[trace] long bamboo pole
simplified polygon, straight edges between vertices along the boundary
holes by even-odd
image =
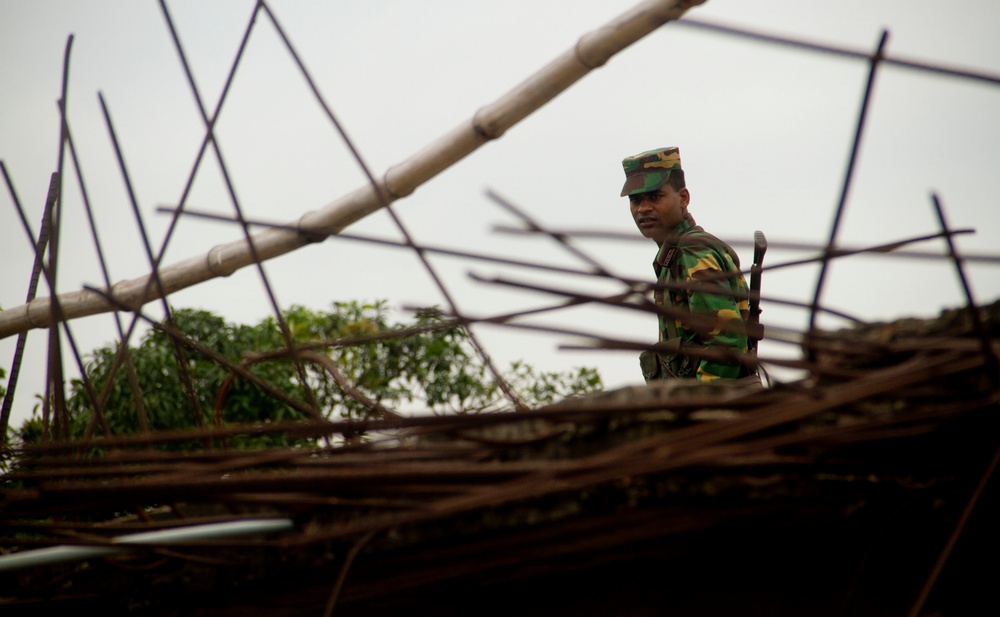
[[[582,36],[575,45],[500,98],[478,110],[470,121],[464,122],[403,162],[389,168],[376,186],[364,185],[319,210],[308,212],[285,228],[269,229],[252,236],[251,240],[260,260],[264,261],[290,252],[343,229],[382,207],[381,193],[387,203],[408,195],[421,185],[513,126],[619,52],[669,21],[677,19],[693,6],[701,4],[706,0],[646,0],[603,26]],[[214,247],[204,254],[161,268],[159,274],[163,294],[167,295],[208,280],[226,276],[253,263],[251,247],[246,238]],[[26,304],[0,312],[0,338],[51,325],[50,297],[39,297]],[[86,289],[57,295],[65,320],[111,311],[114,306],[97,293]],[[137,308],[147,302],[160,298],[160,289],[148,283],[150,275],[115,283],[109,293],[118,304]]]

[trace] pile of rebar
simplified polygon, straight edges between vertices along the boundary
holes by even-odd
[[[663,553],[694,534],[737,528],[756,530],[844,523],[918,497],[946,501],[949,525],[970,502],[996,448],[998,304],[983,311],[977,327],[968,310],[945,315],[935,322],[902,322],[835,333],[815,333],[814,379],[766,389],[674,383],[626,389],[531,411],[442,417],[426,416],[360,423],[311,422],[222,428],[76,442],[55,442],[24,448],[0,495],[3,541],[14,556],[45,555],[44,547],[110,549],[103,553],[48,563],[10,564],[11,554],[0,558],[4,575],[0,602],[14,606],[56,601],[66,580],[80,579],[67,599],[85,589],[88,600],[118,606],[123,597],[148,608],[195,571],[213,581],[213,591],[302,572],[327,572],[319,588],[331,592],[331,571],[349,572],[339,601],[363,607],[389,589],[415,593],[439,583],[531,578],[534,568],[573,569],[585,563],[627,562]],[[315,437],[318,447],[253,451],[228,448],[226,439],[264,431]],[[226,526],[238,522],[270,524],[236,538],[226,534]],[[171,539],[170,531],[195,526],[208,531],[197,539]],[[338,441],[337,435],[364,433],[368,440]],[[138,532],[164,532],[164,536],[135,537]]]

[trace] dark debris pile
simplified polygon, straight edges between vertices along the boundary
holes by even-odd
[[[109,555],[0,571],[0,606],[5,614],[47,608],[92,608],[112,614],[316,614],[336,604],[338,614],[449,614],[475,595],[479,614],[502,614],[522,594],[576,589],[560,601],[577,615],[603,612],[587,581],[597,576],[605,592],[628,595],[636,606],[652,601],[634,589],[616,588],[617,574],[628,572],[630,584],[663,585],[646,581],[651,572],[671,574],[678,607],[705,582],[683,579],[707,568],[739,598],[728,569],[756,555],[740,579],[751,596],[768,587],[752,573],[803,559],[786,577],[817,568],[838,600],[821,605],[840,609],[865,593],[862,562],[880,552],[860,540],[904,534],[906,550],[894,549],[897,572],[916,571],[903,582],[901,596],[911,600],[960,519],[997,448],[997,370],[1000,303],[982,309],[979,327],[965,310],[945,313],[937,320],[910,320],[815,335],[810,342],[814,378],[763,390],[677,383],[624,389],[528,412],[415,418],[348,425],[338,423],[243,427],[73,443],[51,443],[22,450],[0,493],[3,550],[17,554],[54,546],[109,547],[112,539],[143,532],[266,519],[290,523],[280,532],[176,541],[148,540]],[[264,431],[284,431],[321,438],[365,430],[372,441],[295,449],[251,451],[227,448],[227,438]],[[155,447],[180,441],[198,445],[179,454]]]

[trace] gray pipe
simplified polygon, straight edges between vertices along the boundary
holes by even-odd
[[[10,571],[35,567],[83,560],[128,552],[129,548],[121,548],[116,545],[159,543],[165,544],[195,540],[210,539],[294,530],[295,525],[290,519],[252,519],[213,524],[205,524],[179,528],[145,532],[120,536],[110,539],[110,546],[77,546],[65,545],[0,555],[0,572]]]

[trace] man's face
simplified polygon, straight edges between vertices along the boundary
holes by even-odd
[[[690,195],[687,188],[677,191],[669,185],[665,185],[659,189],[649,192],[636,194],[629,196],[631,213],[642,235],[653,240],[659,245],[672,235],[674,227],[684,219],[690,199]]]

